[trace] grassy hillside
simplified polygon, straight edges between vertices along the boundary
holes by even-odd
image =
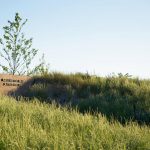
[[[62,105],[66,104],[70,104],[73,108],[77,106],[80,112],[85,112],[90,110],[92,112],[99,112],[105,115],[109,118],[113,117],[117,119],[123,123],[127,120],[131,119],[139,122],[140,123],[144,122],[148,124],[150,123],[150,80],[141,80],[137,78],[130,78],[127,76],[123,76],[123,75],[107,77],[103,78],[104,77],[91,76],[87,74],[80,74],[82,73],[74,74],[51,73],[46,75],[34,77],[34,84],[26,89],[28,90],[20,95],[27,97],[31,97],[31,98],[35,97],[43,101],[51,102],[53,99]]]
[[[150,147],[150,128],[144,125],[140,127],[140,126],[134,123],[129,123],[123,126],[117,122],[113,121],[110,124],[105,117],[98,114],[94,116],[87,114],[81,114],[74,110],[67,110],[67,108],[57,107],[53,104],[52,105],[38,102],[32,100],[31,102],[17,101],[11,98],[0,96],[0,150],[21,150],[46,149],[44,150],[53,149],[69,150],[74,149],[94,149],[117,150],[135,150],[139,149],[148,150]]]

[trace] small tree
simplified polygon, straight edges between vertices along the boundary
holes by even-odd
[[[31,64],[31,62],[36,55],[38,50],[32,48],[32,38],[28,39],[26,39],[24,33],[22,33],[22,29],[25,24],[26,24],[27,20],[27,19],[24,21],[22,21],[22,19],[17,12],[16,12],[14,21],[8,21],[8,25],[4,27],[3,26],[4,32],[3,38],[0,38],[0,45],[2,46],[0,50],[0,58],[1,56],[0,62],[0,66],[5,73],[23,75],[28,75],[32,72],[29,68]],[[41,64],[34,68],[36,68],[37,71],[40,66],[41,68]],[[6,60],[4,61],[1,60]]]
[[[40,64],[35,67],[34,66],[34,70],[33,68],[31,72],[30,70],[30,75],[48,75],[49,73],[50,64],[48,64],[46,63],[44,53],[39,61],[40,61]]]

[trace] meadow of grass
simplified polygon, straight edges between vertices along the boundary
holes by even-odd
[[[80,113],[76,110],[72,110],[65,107],[57,106],[54,104],[50,104],[42,103],[36,100],[26,101],[17,101],[12,98],[4,96],[0,96],[0,150],[32,150],[36,149],[43,150],[55,149],[55,150],[59,149],[63,150],[82,149],[89,150],[87,149],[101,150],[99,149],[110,150],[150,150],[150,127],[145,125],[139,126],[138,124],[131,122],[127,122],[123,125],[118,122],[114,120],[108,121],[105,116],[103,116],[100,114],[91,115],[87,113],[83,114]]]
[[[99,112],[105,115],[109,118],[113,117],[123,123],[127,120],[134,120],[140,123],[144,122],[148,124],[150,123],[150,80],[141,80],[137,78],[131,78],[125,75],[111,76],[105,77],[91,76],[87,74],[80,74],[82,73],[74,74],[50,73],[45,75],[41,76],[34,77],[34,84],[28,88],[26,93],[22,94],[23,96],[32,98],[36,97],[42,101],[50,102],[54,99],[61,104],[69,104],[73,107],[78,107],[80,112],[86,112],[90,110],[92,112]]]

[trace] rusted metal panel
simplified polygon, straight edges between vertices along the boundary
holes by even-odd
[[[28,81],[31,79],[30,77],[26,76],[13,75],[5,74],[0,74],[0,94],[9,94],[7,93],[15,91]]]

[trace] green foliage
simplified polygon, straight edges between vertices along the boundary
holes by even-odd
[[[87,113],[83,115],[78,112],[74,110],[69,110],[65,107],[63,108],[54,104],[50,105],[49,104],[41,103],[36,100],[32,100],[32,102],[19,101],[15,101],[14,99],[2,96],[0,96],[0,121],[1,119],[0,128],[0,149],[18,150],[19,149],[23,150],[28,149],[45,149],[49,150],[56,149],[68,150],[79,149],[109,150],[123,150],[135,150],[139,149],[148,150],[150,146],[150,129],[147,125],[140,126],[134,123],[130,122],[126,123],[124,126],[117,122],[113,120],[110,124],[105,117],[99,114],[93,116]]]
[[[4,34],[2,39],[0,39],[0,44],[2,49],[0,51],[0,55],[1,59],[0,66],[5,73],[13,74],[24,75],[24,74],[29,75],[32,71],[30,68],[31,63],[33,59],[36,55],[38,50],[32,48],[32,43],[33,39],[32,38],[28,39],[26,39],[24,33],[22,33],[22,29],[26,23],[27,22],[27,18],[24,22],[22,19],[19,15],[20,14],[16,13],[14,21],[8,21],[8,25],[4,27],[3,26],[4,32]],[[36,67],[36,70],[41,67],[41,63],[40,65]]]

